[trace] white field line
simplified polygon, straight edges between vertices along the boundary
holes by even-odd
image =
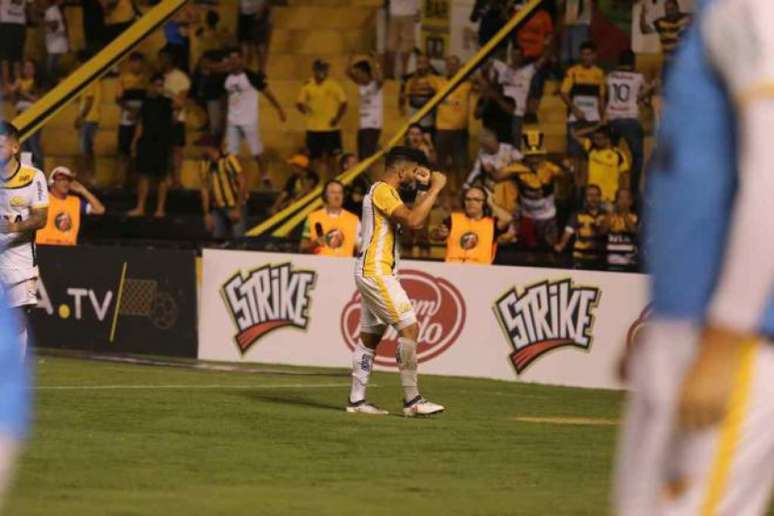
[[[147,385],[122,385],[118,384],[114,385],[45,385],[33,387],[34,390],[156,390],[167,389],[172,390],[177,389],[184,390],[195,389],[200,390],[247,389],[307,389],[340,388],[349,387],[351,383],[330,383],[306,384],[297,383],[293,384],[258,384],[250,385],[244,384],[240,385],[216,384],[169,384]],[[369,387],[378,387],[378,385],[370,384]]]

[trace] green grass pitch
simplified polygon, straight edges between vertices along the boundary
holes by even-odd
[[[373,417],[346,414],[343,409],[348,393],[348,371],[281,368],[270,373],[218,372],[42,357],[38,358],[35,425],[6,509],[13,516],[296,515],[606,515],[614,444],[622,397],[620,393],[435,376],[420,376],[420,385],[427,398],[447,405],[447,413],[429,419],[406,419],[401,416]],[[394,413],[400,412],[400,391],[397,374],[374,373],[368,398]],[[584,424],[559,424],[550,418],[587,418]],[[524,422],[520,418],[549,418],[549,422]],[[281,374],[279,369],[306,374]]]

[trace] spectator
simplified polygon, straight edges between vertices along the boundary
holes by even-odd
[[[231,53],[230,60],[231,70],[225,81],[225,89],[228,95],[228,108],[226,137],[228,154],[238,155],[241,141],[245,139],[258,168],[261,184],[270,190],[272,186],[263,156],[263,146],[260,135],[258,92],[262,93],[266,97],[276,110],[281,121],[285,123],[286,117],[284,111],[272,93],[266,81],[266,76],[261,72],[255,73],[246,69],[241,50],[237,49]]]
[[[291,173],[287,180],[283,190],[276,199],[274,204],[270,210],[272,214],[276,213],[287,207],[292,202],[302,197],[307,192],[311,190],[319,181],[319,177],[315,172],[310,169],[310,159],[305,155],[301,154],[297,154],[290,158],[287,162],[291,169]]]
[[[595,5],[596,0],[560,0],[559,5],[559,12],[563,14],[563,22],[559,31],[562,35],[562,62],[566,67],[577,62],[579,58],[582,60],[583,43],[589,40],[591,36],[591,24],[594,13]]]
[[[175,54],[168,49],[162,49],[159,53],[160,64],[164,80],[164,93],[172,102],[175,113],[175,123],[173,127],[173,137],[172,141],[173,149],[173,171],[172,176],[173,186],[181,187],[181,170],[183,158],[183,151],[186,141],[186,116],[185,107],[191,85],[190,79],[177,65]]]
[[[188,36],[188,24],[187,11],[181,10],[166,22],[163,27],[163,32],[166,42],[163,48],[173,55],[175,61],[181,70],[187,74],[190,72],[190,39]]]
[[[75,179],[76,175],[67,167],[60,166],[53,169],[49,177],[49,207],[46,225],[36,233],[36,243],[40,245],[76,245],[83,215],[101,215],[105,213],[105,208],[98,198]]]
[[[578,211],[571,216],[560,240],[554,247],[555,252],[562,253],[571,239],[575,238],[573,246],[573,260],[576,266],[582,268],[595,268],[601,265],[605,249],[604,236],[601,231],[599,225],[603,212],[600,206],[600,187],[590,183],[585,190],[585,203],[584,208]]]
[[[525,117],[529,123],[537,123],[537,115],[540,101],[543,95],[545,83],[548,72],[547,62],[552,52],[554,31],[553,21],[550,13],[544,7],[539,7],[531,14],[527,20],[517,31],[514,40],[514,45],[522,49],[525,63],[536,63],[536,69],[530,83]],[[523,8],[527,0],[517,0],[515,11],[517,12]]]
[[[425,132],[422,126],[416,123],[410,125],[406,135],[406,145],[412,148],[418,149],[424,153],[427,159],[429,164],[435,164],[437,158],[436,151],[429,133]]]
[[[94,80],[86,89],[81,97],[79,113],[75,121],[75,127],[80,130],[81,163],[80,169],[83,173],[86,184],[90,184],[94,180],[95,168],[94,142],[100,121],[102,98],[102,80]],[[83,64],[91,58],[87,51],[81,51],[80,60]]]
[[[355,214],[358,218],[362,217],[362,205],[364,198],[370,189],[371,183],[368,178],[368,174],[364,172],[360,174],[349,184],[345,190],[345,195],[344,208],[349,211]],[[347,171],[358,164],[357,157],[351,153],[344,153],[340,159],[340,174]]]
[[[16,114],[19,115],[31,107],[33,103],[39,99],[42,94],[42,90],[41,85],[37,78],[37,66],[34,60],[27,59],[24,63],[21,76],[17,77],[9,89],[9,93],[13,94],[15,100]],[[41,131],[40,129],[31,135],[23,142],[21,147],[22,151],[31,153],[34,165],[39,169],[43,169],[44,165],[44,157],[41,142]]]
[[[351,153],[345,153],[340,156],[339,161],[339,175],[351,169],[359,163],[359,159],[355,154]]]
[[[468,263],[486,265],[491,264],[494,260],[497,244],[501,237],[508,234],[511,226],[512,216],[508,211],[498,206],[493,200],[492,195],[482,188],[474,186],[464,191],[464,212],[455,212],[440,225],[430,233],[434,240],[446,240],[446,262],[457,263]],[[494,219],[490,214],[494,214]]]
[[[136,156],[136,166],[139,176],[137,206],[127,214],[131,217],[144,216],[151,180],[158,185],[156,209],[154,213],[155,218],[164,218],[169,176],[169,159],[175,140],[173,129],[177,122],[172,99],[164,95],[166,89],[164,75],[158,74],[152,77],[147,94],[140,110],[132,147]]]
[[[82,27],[86,42],[86,51],[93,55],[105,46],[105,15],[101,0],[81,0],[82,20]]]
[[[653,88],[646,85],[643,75],[634,70],[635,56],[631,49],[621,52],[617,69],[607,76],[607,93],[606,116],[615,140],[618,144],[622,138],[626,143],[631,153],[632,164],[631,169],[631,186],[635,199],[639,199],[641,178],[644,156],[644,130],[639,118],[639,103],[648,97],[652,92]]]
[[[200,169],[201,189],[201,196],[205,227],[217,239],[240,238],[246,230],[248,188],[247,181],[237,158],[234,154],[223,154],[217,139],[208,134],[201,143],[204,147],[204,154]]]
[[[118,149],[117,174],[127,182],[131,166],[132,144],[136,130],[137,119],[147,90],[147,82],[146,67],[143,54],[135,51],[130,54],[127,67],[119,77],[117,85],[116,100],[121,108],[118,132]]]
[[[59,82],[60,72],[60,63],[63,55],[69,51],[69,40],[68,29],[63,9],[64,0],[49,0],[48,7],[45,11],[44,17],[45,29],[45,41],[47,56],[46,60],[45,79],[51,86],[55,86]]]
[[[495,82],[491,82],[484,77],[479,80],[480,95],[477,103],[474,115],[476,119],[481,119],[483,127],[492,131],[497,135],[498,141],[506,143],[513,143],[514,113],[516,109],[516,104],[513,98],[504,95],[502,86]]]
[[[222,139],[224,133],[227,113],[225,94],[226,94],[225,85],[226,76],[230,70],[230,54],[224,50],[212,49],[203,53],[195,71],[192,83],[193,98],[207,111],[207,122],[204,128],[208,130],[210,134],[218,138]]]
[[[587,177],[584,183],[596,185],[600,190],[601,201],[606,210],[610,208],[615,200],[615,194],[619,188],[628,188],[630,164],[625,154],[613,146],[609,126],[599,125],[582,130],[574,131],[573,136],[586,152],[588,159]],[[593,133],[593,139],[583,138],[588,133]]]
[[[105,44],[109,44],[128,28],[133,22],[136,16],[135,7],[131,0],[102,0],[105,26],[104,28]]]
[[[224,50],[228,44],[230,39],[230,35],[227,29],[220,27],[220,16],[216,10],[210,9],[206,12],[204,25],[196,30],[196,34],[198,45],[199,55],[206,55],[210,52]]]
[[[240,0],[237,35],[245,60],[249,65],[257,55],[258,69],[265,72],[267,63],[272,26],[271,19],[271,3],[267,0]]]
[[[583,156],[583,150],[576,142],[572,135],[574,131],[596,125],[602,118],[602,109],[605,91],[605,76],[603,70],[596,65],[596,46],[590,42],[585,42],[581,47],[581,63],[568,69],[561,85],[560,96],[568,108],[569,114],[567,128],[567,152],[570,157],[577,158]]]
[[[348,76],[358,87],[360,103],[359,108],[359,127],[357,137],[358,158],[362,160],[376,153],[378,149],[383,122],[383,94],[381,74],[376,63],[363,58],[355,62],[348,67]]]
[[[494,194],[494,202],[513,214],[517,207],[518,193],[516,185],[512,180],[511,174],[505,171],[506,167],[522,159],[522,155],[512,144],[499,142],[495,133],[487,129],[482,129],[480,133],[480,143],[478,156],[470,173],[464,184],[463,190],[475,185],[484,187],[487,191]]]
[[[323,208],[309,214],[305,223],[299,248],[300,252],[317,254],[322,256],[343,257],[354,257],[360,246],[360,221],[357,215],[343,209],[344,197],[344,184],[335,179],[329,181],[324,185],[322,194]]]
[[[437,107],[435,124],[436,134],[437,166],[444,170],[448,170],[455,178],[460,179],[468,169],[468,134],[469,110],[473,88],[472,81],[465,80],[449,93]],[[461,67],[460,59],[456,56],[449,56],[446,60],[446,77],[432,76],[431,85],[436,92],[446,88]]]
[[[647,22],[648,17],[647,2],[643,2],[639,21],[640,25],[640,29],[643,34],[650,34],[657,31],[660,40],[665,69],[670,64],[682,36],[691,23],[692,19],[690,14],[681,12],[679,4],[677,0],[666,0],[664,6],[666,15],[655,20],[652,25]]]
[[[429,58],[423,54],[418,54],[416,61],[416,70],[411,74],[404,76],[401,82],[401,86],[399,98],[399,108],[401,115],[405,116],[406,112],[406,104],[409,108],[408,114],[412,117],[418,111],[432,98],[436,91],[433,87],[433,81],[431,77],[431,68]],[[430,112],[418,122],[425,132],[430,132],[434,131],[434,112]]]
[[[479,23],[478,34],[478,41],[479,47],[483,47],[493,36],[497,34],[508,21],[509,17],[509,2],[505,0],[476,0],[470,16],[471,23]],[[504,40],[495,51],[497,55],[501,54],[507,50],[507,40]]]
[[[528,106],[528,100],[532,82],[539,69],[543,68],[548,58],[548,54],[544,54],[535,62],[526,62],[524,51],[520,46],[513,46],[510,51],[509,64],[496,59],[492,61],[492,69],[496,77],[496,81],[502,85],[504,96],[512,98],[515,103],[512,121],[512,138],[511,143],[518,149],[521,145],[521,136],[524,119]]]
[[[518,188],[519,196],[520,230],[519,228],[520,241],[525,242],[528,247],[543,246],[551,250],[558,240],[558,230],[556,220],[556,206],[554,195],[556,181],[561,174],[572,172],[569,160],[560,166],[547,160],[547,154],[543,142],[544,134],[537,130],[527,130],[523,135],[523,143],[522,148],[525,156],[522,164],[517,163],[505,168],[504,172],[512,174]]]
[[[7,88],[11,83],[11,76],[17,80],[21,75],[26,35],[26,26],[31,2],[27,0],[0,0],[0,70],[3,86]]]
[[[617,191],[615,205],[613,211],[602,215],[598,223],[600,233],[607,235],[606,253],[608,266],[614,268],[632,269],[636,266],[638,258],[637,245],[638,229],[638,216],[632,212],[633,200],[632,192],[624,187]]]
[[[385,68],[386,76],[391,79],[407,73],[409,58],[416,45],[415,38],[415,26],[420,20],[419,0],[389,0],[387,39],[385,58]],[[399,74],[395,68],[399,62],[401,66]]]
[[[317,58],[313,64],[313,78],[307,81],[301,90],[296,105],[297,109],[305,116],[306,124],[306,146],[310,152],[314,168],[318,175],[326,178],[334,174],[337,156],[341,153],[342,147],[340,124],[347,109],[347,100],[342,86],[336,81],[329,78],[329,63]]]

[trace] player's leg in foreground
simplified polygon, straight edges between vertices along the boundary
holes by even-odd
[[[421,415],[431,415],[444,411],[445,407],[422,398],[418,390],[418,371],[417,352],[418,324],[414,322],[408,326],[399,330],[399,342],[396,352],[396,359],[398,363],[401,384],[404,392],[404,403],[403,412],[404,416],[411,417]]]
[[[366,400],[366,391],[375,356],[376,348],[381,340],[385,329],[385,325],[365,323],[367,316],[363,319],[360,339],[353,352],[352,384],[349,401],[346,411],[350,413],[359,413],[373,415],[387,415],[388,411],[381,409]],[[361,314],[366,312],[365,306]]]

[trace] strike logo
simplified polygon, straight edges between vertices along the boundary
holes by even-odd
[[[222,286],[221,293],[224,301],[238,330],[235,341],[243,355],[256,341],[273,330],[284,327],[306,328],[308,324],[308,311],[310,303],[309,290],[315,286],[316,273],[312,271],[304,271],[292,270],[291,263],[276,266],[268,265],[252,271],[245,278],[239,271]]]
[[[522,373],[533,361],[550,350],[565,346],[573,346],[589,350],[593,340],[591,333],[594,321],[594,313],[601,296],[599,289],[591,287],[576,287],[570,279],[553,282],[546,281],[527,287],[519,296],[515,288],[509,291],[495,302],[494,310],[504,332],[514,349],[510,357],[518,375]]]
[[[416,270],[402,270],[400,274],[401,284],[406,291],[416,313],[419,329],[417,352],[419,363],[428,361],[444,352],[455,343],[463,328],[466,315],[466,309],[462,296],[455,286],[444,279]],[[359,337],[360,313],[360,294],[356,291],[343,309],[341,319],[341,331],[347,346],[353,350]],[[380,366],[397,367],[395,356],[398,334],[391,326],[386,332],[382,341],[377,349],[375,363]]]

